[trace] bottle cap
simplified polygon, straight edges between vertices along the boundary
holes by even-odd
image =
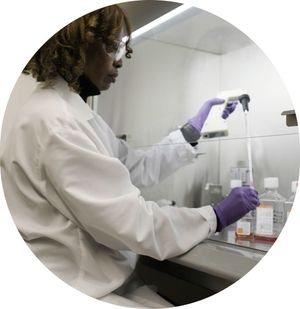
[[[292,181],[291,187],[291,191],[292,193],[296,193],[298,185],[298,181]]]
[[[242,185],[242,180],[238,179],[231,179],[230,184],[230,188],[232,189],[237,187],[241,187]]]
[[[276,177],[267,177],[269,178],[264,178],[264,188],[267,189],[277,189],[279,186],[279,179]]]

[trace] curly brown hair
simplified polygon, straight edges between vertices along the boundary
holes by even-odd
[[[59,31],[46,42],[33,56],[23,70],[23,74],[31,74],[38,82],[42,82],[44,87],[51,87],[59,75],[67,81],[69,85],[75,92],[80,93],[80,86],[78,80],[83,73],[86,59],[86,52],[89,45],[94,43],[97,38],[101,38],[107,46],[113,45],[115,39],[116,39],[124,24],[129,38],[126,44],[126,57],[131,58],[132,49],[129,45],[130,41],[131,29],[130,23],[124,11],[118,5],[112,5],[92,12],[77,19],[66,26]]]

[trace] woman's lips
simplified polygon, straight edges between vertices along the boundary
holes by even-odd
[[[113,74],[108,76],[110,80],[110,82],[115,83],[118,76],[118,74]]]

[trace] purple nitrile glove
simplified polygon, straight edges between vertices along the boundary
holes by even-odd
[[[241,218],[250,211],[255,209],[259,204],[258,192],[254,188],[247,186],[241,187],[234,188],[224,200],[217,204],[214,208],[218,220],[217,233],[223,229],[227,226],[235,222]]]
[[[200,109],[196,115],[188,120],[188,123],[198,130],[199,134],[200,133],[212,107],[215,105],[223,104],[226,100],[218,98],[214,98],[205,102]],[[234,101],[235,102],[230,102],[224,109],[222,114],[222,118],[225,119],[234,111],[238,102]]]
[[[223,111],[222,116],[223,119],[227,119],[229,116],[235,109],[238,103],[238,101],[231,101],[233,102],[229,102],[226,106]]]
[[[202,129],[202,128],[207,118],[212,107],[215,105],[223,104],[226,101],[223,99],[218,98],[214,98],[205,102],[201,107],[197,114],[193,117],[188,120],[188,123],[198,130],[199,132],[200,134]]]

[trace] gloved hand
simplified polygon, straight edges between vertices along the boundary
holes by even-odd
[[[198,130],[199,134],[200,133],[212,107],[215,105],[223,104],[224,103],[224,99],[217,98],[213,98],[205,102],[200,109],[196,115],[188,120],[188,123]],[[234,101],[227,105],[224,109],[222,114],[222,118],[225,119],[234,111],[238,102]]]
[[[235,109],[238,103],[238,101],[231,101],[233,102],[229,102],[226,106],[223,111],[222,116],[223,119],[227,119],[229,116]]]
[[[214,208],[215,213],[218,219],[217,232],[221,231],[223,229],[227,226],[235,222],[241,218],[250,211],[255,209],[259,204],[258,192],[254,188],[247,186],[241,187],[234,188],[224,200],[217,204]]]

